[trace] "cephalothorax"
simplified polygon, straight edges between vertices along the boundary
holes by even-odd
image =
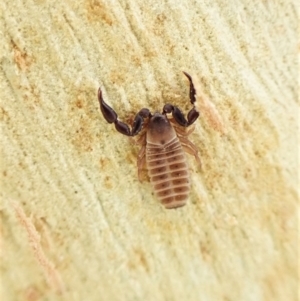
[[[164,105],[162,113],[157,112],[153,114],[146,108],[141,109],[136,115],[131,128],[126,124],[118,120],[117,113],[103,101],[101,88],[98,89],[98,97],[102,114],[108,123],[114,123],[117,130],[121,133],[128,136],[135,136],[140,134],[140,138],[136,142],[141,145],[137,160],[139,181],[141,181],[141,172],[144,166],[146,165],[151,183],[157,196],[167,209],[180,207],[185,205],[189,195],[190,187],[189,171],[184,152],[185,151],[193,155],[199,164],[201,164],[196,147],[186,138],[195,128],[187,129],[187,127],[193,124],[200,115],[195,106],[189,111],[186,119],[180,109],[170,104]],[[190,75],[183,71],[190,83],[190,101],[193,106],[196,100],[195,96],[196,92]],[[173,116],[169,119],[166,115],[171,112]]]

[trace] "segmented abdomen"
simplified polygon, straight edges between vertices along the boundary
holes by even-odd
[[[148,173],[152,185],[157,196],[163,205],[167,208],[174,208],[184,206],[188,198],[190,189],[190,184],[188,171],[188,167],[183,149],[178,138],[176,137],[165,145],[157,144],[147,143],[146,154],[146,158]]]

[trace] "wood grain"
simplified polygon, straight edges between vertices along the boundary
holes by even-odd
[[[55,2],[47,0],[29,1],[5,1],[1,2],[1,70],[1,228],[2,232],[1,253],[2,300],[148,300],[235,300],[251,301],[268,300],[296,300],[298,287],[297,265],[298,257],[297,215],[299,174],[298,149],[299,112],[297,55],[299,51],[297,32],[299,9],[294,1],[149,1],[69,1]],[[97,90],[100,85],[105,99],[118,113],[120,120],[130,123],[135,113],[143,107],[159,112],[168,101],[188,112],[188,83],[181,71],[189,72],[197,81],[198,104],[201,115],[190,139],[198,147],[202,163],[200,171],[192,157],[188,157],[192,187],[190,199],[185,207],[175,210],[166,210],[155,197],[148,182],[138,183],[136,160],[139,149],[107,123],[101,115],[97,99]]]

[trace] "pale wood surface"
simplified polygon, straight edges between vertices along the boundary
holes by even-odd
[[[2,229],[1,256],[2,300],[205,300],[248,301],[297,299],[297,206],[298,196],[297,135],[299,104],[297,85],[297,1],[142,1],[14,1],[2,0],[1,5],[1,146],[1,207]],[[150,183],[138,183],[136,165],[137,149],[128,138],[117,133],[112,125],[106,123],[100,113],[96,96],[98,87],[102,86],[105,100],[118,111],[120,119],[128,122],[141,107],[159,111],[166,102],[171,102],[188,112],[188,83],[182,74],[182,69],[192,74],[202,95],[197,101],[202,113],[191,139],[199,149],[203,166],[199,171],[191,155],[189,161],[193,186],[189,204],[180,210],[165,210],[153,196]]]

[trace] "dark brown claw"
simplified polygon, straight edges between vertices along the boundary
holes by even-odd
[[[102,92],[100,88],[98,90],[98,99],[100,104],[100,108],[102,113],[104,117],[108,123],[114,123],[117,119],[117,115],[115,111],[109,106],[105,103],[102,96]]]
[[[190,90],[189,94],[191,103],[192,103],[193,105],[196,100],[195,96],[196,92],[196,91],[193,84],[191,76],[187,73],[183,71],[184,74],[188,79],[190,83]]]
[[[192,124],[196,121],[200,114],[199,113],[194,106],[189,112],[186,119],[180,109],[170,104],[166,104],[163,109],[163,114],[170,113],[172,113],[173,118],[174,118],[179,125],[186,127]],[[193,84],[191,76],[187,73],[183,71],[183,72],[189,80],[190,84],[190,90],[189,94],[191,103],[192,103],[193,105],[196,100],[195,95],[196,91]]]
[[[114,123],[117,130],[118,131],[123,134],[127,136],[134,136],[138,134],[141,130],[144,122],[144,118],[151,117],[151,114],[149,110],[144,108],[145,109],[140,110],[138,114],[136,115],[133,123],[132,130],[130,130],[129,126],[126,124],[122,122],[117,119],[118,116],[116,112],[109,106],[103,100],[101,88],[99,88],[98,91],[98,98],[100,105],[101,112],[108,123]]]

